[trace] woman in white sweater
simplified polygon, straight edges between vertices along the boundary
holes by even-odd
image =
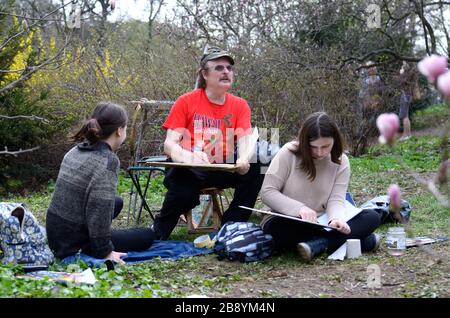
[[[364,210],[347,223],[344,219],[345,213],[345,199],[350,176],[350,166],[348,158],[343,152],[344,148],[344,142],[337,126],[331,118],[324,112],[318,112],[309,116],[301,126],[297,140],[285,144],[273,159],[267,172],[261,190],[261,197],[263,202],[270,210],[280,213],[301,218],[311,222],[316,222],[318,217],[327,212],[329,222],[328,225],[337,229],[328,232],[310,224],[276,216],[266,216],[261,224],[265,232],[273,236],[277,250],[296,247],[304,261],[309,261],[314,257],[325,251],[332,253],[348,239],[352,238],[361,240],[362,251],[372,251],[378,249],[380,237],[371,233],[379,226],[381,221],[378,213],[373,210]]]

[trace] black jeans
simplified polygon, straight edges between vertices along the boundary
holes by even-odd
[[[258,163],[252,163],[248,172],[244,175],[223,171],[208,171],[195,169],[173,168],[168,171],[164,180],[164,184],[168,190],[165,197],[161,211],[155,218],[154,229],[160,239],[167,239],[178,222],[179,216],[198,205],[199,201],[200,189],[211,187],[215,187],[223,189],[228,188],[234,188],[235,190],[233,199],[228,208],[224,213],[222,220],[222,225],[228,221],[243,222],[248,221],[252,211],[237,207],[241,205],[253,208],[264,179],[264,174],[261,173],[261,165]]]
[[[285,249],[294,249],[298,243],[307,241],[319,237],[326,237],[328,241],[327,253],[332,253],[349,239],[361,239],[361,248],[362,252],[370,250],[372,246],[365,246],[364,239],[372,233],[381,223],[381,218],[379,213],[371,209],[365,209],[348,222],[351,232],[350,234],[344,234],[335,230],[329,232],[322,229],[313,228],[307,224],[300,222],[279,217],[272,218],[265,223],[263,227],[264,232],[272,235],[275,243],[275,249],[279,251]]]
[[[114,251],[119,252],[140,251],[148,249],[152,244],[155,238],[153,230],[149,228],[132,228],[128,229],[112,230],[111,233],[111,240],[114,246]],[[123,200],[117,196],[115,199],[114,214],[113,218],[116,218],[120,213],[123,207]]]

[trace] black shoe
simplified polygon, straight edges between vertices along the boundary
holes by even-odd
[[[152,224],[150,227],[151,231],[152,229],[154,233],[154,240],[163,240],[163,236],[161,232],[155,225],[156,224]]]
[[[303,262],[310,262],[314,257],[326,251],[327,250],[328,242],[326,238],[318,238],[305,242],[301,242],[297,244],[297,250]]]
[[[372,233],[372,234],[366,237],[363,241],[362,250],[365,252],[375,252],[379,249],[381,241],[381,236],[378,234]]]

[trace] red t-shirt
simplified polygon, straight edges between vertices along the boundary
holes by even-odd
[[[251,133],[251,112],[247,102],[242,98],[226,93],[225,104],[221,105],[210,102],[203,87],[183,95],[178,98],[172,108],[162,128],[176,130],[182,134],[181,146],[185,149],[191,151],[197,150],[205,152],[212,163],[221,163],[225,162],[230,163],[234,161],[234,149],[237,139],[243,136]]]

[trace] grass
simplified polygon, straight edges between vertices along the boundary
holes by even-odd
[[[18,279],[14,276],[22,271],[20,267],[0,266],[0,297],[181,297],[193,294],[238,297],[251,295],[255,297],[333,297],[341,295],[351,295],[347,290],[355,290],[356,295],[380,296],[380,292],[349,287],[344,290],[342,286],[361,286],[366,278],[365,267],[370,264],[378,264],[388,271],[383,279],[393,283],[384,287],[383,292],[402,297],[436,297],[448,295],[448,271],[440,269],[443,264],[436,263],[439,268],[420,275],[411,283],[397,284],[399,268],[407,267],[410,272],[421,272],[422,264],[429,262],[429,257],[418,249],[410,252],[412,260],[405,263],[406,258],[401,259],[389,256],[382,247],[381,252],[365,255],[359,259],[338,263],[328,261],[324,255],[310,264],[300,264],[295,253],[288,253],[257,263],[243,264],[217,261],[214,255],[209,255],[173,261],[156,260],[152,262],[124,267],[117,266],[114,271],[108,271],[104,268],[93,270],[98,281],[94,286],[64,285],[53,282]],[[409,168],[424,177],[430,177],[438,167],[440,156],[438,149],[440,138],[431,136],[419,136],[398,144],[394,150],[378,145],[370,149],[367,155],[351,159],[352,175],[349,189],[358,205],[378,195],[384,195],[390,183],[398,183],[402,189],[404,197],[413,207],[409,232],[414,235],[449,236],[449,210],[442,207],[432,195],[418,184],[409,174]],[[25,202],[44,225],[46,208],[50,201],[54,183],[50,182],[46,190],[26,197],[12,196],[6,200]],[[148,199],[155,208],[161,206],[165,191],[161,175],[151,180]],[[123,173],[119,177],[118,192],[125,200],[126,211],[131,180]],[[195,237],[187,234],[185,227],[177,227],[171,239],[192,241]],[[51,270],[81,270],[86,266],[82,263],[70,268],[56,264],[51,266]],[[127,214],[123,211],[122,219],[113,222],[115,227],[126,227],[134,225],[134,221],[127,225]],[[288,280],[282,281],[283,277],[289,277],[289,281],[297,281],[302,287],[286,285]],[[144,212],[140,224],[147,226],[151,220]],[[381,225],[377,232],[384,235],[391,224]],[[252,222],[258,222],[258,216],[252,216]],[[399,163],[399,156],[404,159],[404,164]],[[448,251],[444,245],[443,252]]]
[[[414,112],[411,118],[412,129],[417,130],[429,127],[431,122],[434,127],[444,124],[449,121],[450,115],[450,109],[448,105],[442,104],[437,104],[439,105],[434,105],[418,111]]]

